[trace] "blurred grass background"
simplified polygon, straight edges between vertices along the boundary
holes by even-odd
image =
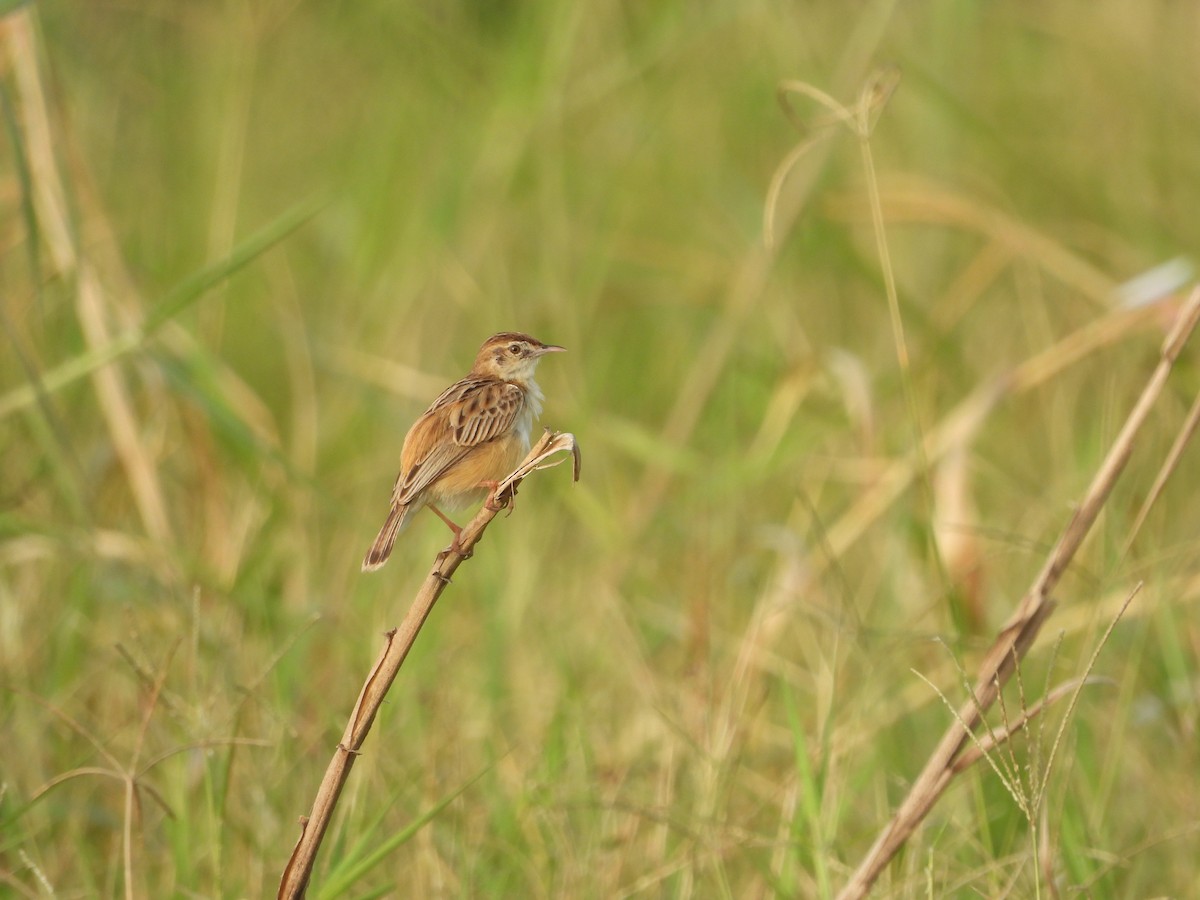
[[[521,329],[570,349],[541,366],[546,425],[576,433],[585,457],[581,484],[557,469],[530,480],[513,517],[497,522],[427,624],[355,769],[319,863],[312,896],[712,897],[829,896],[864,853],[950,718],[919,670],[952,697],[1037,570],[1155,362],[1166,312],[1122,313],[1116,286],[1198,245],[1200,8],[1164,2],[1022,4],[707,2],[147,3],[2,4],[5,151],[0,160],[0,445],[0,823],[0,881],[12,895],[253,897],[271,894],[363,678],[446,533],[424,516],[380,575],[362,577],[358,562],[382,519],[406,427],[494,330]],[[1130,525],[1197,387],[1190,349],[1021,678],[1027,696],[1079,672],[1123,596],[1147,582],[1096,667],[1112,684],[1085,690],[1046,790],[1039,855],[1025,814],[986,764],[952,789],[878,889],[880,896],[1188,896],[1197,890],[1198,659],[1196,458],[1188,456],[1126,555]],[[782,79],[803,80],[849,103],[874,69],[892,63],[903,78],[870,139],[912,366],[904,376],[897,360],[856,140],[835,129],[786,179],[777,247],[763,244],[764,200],[775,169],[799,139],[774,97]],[[965,400],[1032,360],[1045,363],[923,463],[915,448]],[[1025,782],[1042,769],[1061,711],[1013,748]],[[1074,358],[1067,348],[1099,323],[1110,328]],[[126,353],[97,369],[115,339]]]

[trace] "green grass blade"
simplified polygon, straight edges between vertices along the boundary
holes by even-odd
[[[310,220],[326,204],[323,199],[309,198],[288,210],[234,248],[228,257],[203,268],[187,278],[168,293],[149,315],[140,329],[144,337],[148,337],[164,324],[190,306],[209,290],[224,281]]]
[[[85,352],[47,372],[42,381],[45,393],[51,394],[137,349],[159,328],[194,303],[209,290],[225,280],[288,236],[315,215],[323,205],[322,201],[309,199],[295,206],[239,244],[227,258],[203,268],[186,279],[167,294],[143,323],[120,334],[104,345]],[[32,385],[25,385],[0,396],[0,420],[36,402],[37,392]]]
[[[404,828],[390,836],[374,850],[358,858],[357,852],[353,852],[329,873],[327,882],[316,893],[317,900],[325,900],[344,895],[360,879],[377,866],[398,847],[407,842],[424,826],[482,777],[489,766],[448,795]],[[365,833],[372,833],[370,828]]]

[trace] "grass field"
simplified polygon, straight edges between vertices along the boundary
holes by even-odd
[[[381,573],[361,575],[358,564],[382,520],[406,427],[493,331],[520,329],[570,350],[541,364],[546,426],[576,434],[584,457],[579,485],[561,467],[529,478],[512,517],[498,518],[428,620],[353,771],[314,873],[310,897],[832,897],[849,878],[949,724],[989,644],[1035,577],[1151,373],[1199,243],[1200,7],[1162,0],[1052,3],[516,2],[0,3],[5,134],[0,176],[0,895],[19,897],[264,897],[273,891],[364,678],[448,534],[423,513]],[[1188,449],[1140,527],[1137,516],[1200,385],[1195,341],[1178,362],[1094,531],[1054,595],[1059,605],[989,721],[998,727],[1050,688],[1081,675],[1126,596],[1143,585],[1096,659],[1093,683],[958,778],[875,887],[882,897],[1190,897],[1200,892],[1199,457]],[[848,104],[885,65],[901,78],[865,143],[798,91],[787,94],[803,135],[776,99],[780,83],[805,84]],[[1173,259],[1184,272],[1128,309],[1126,282]]]

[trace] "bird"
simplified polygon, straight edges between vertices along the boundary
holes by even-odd
[[[542,356],[566,350],[519,332],[500,332],[488,338],[480,347],[470,372],[439,395],[410,428],[402,444],[400,469],[392,491],[389,514],[362,562],[363,572],[377,570],[387,562],[397,538],[410,523],[414,513],[427,506],[455,533],[452,548],[457,549],[461,529],[440,508],[459,509],[486,496],[491,503],[499,482],[528,454],[533,421],[540,414],[544,396],[533,376]]]

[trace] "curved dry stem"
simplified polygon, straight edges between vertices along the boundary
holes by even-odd
[[[581,459],[579,448],[572,434],[546,431],[518,468],[501,481],[494,492],[495,504],[486,504],[464,528],[454,544],[439,553],[401,625],[386,634],[384,648],[362,687],[341,740],[338,744],[319,787],[310,815],[300,819],[301,834],[282,875],[277,897],[293,900],[304,897],[318,851],[351,768],[383,702],[422,626],[459,565],[472,555],[474,547],[494,517],[510,504],[522,480],[535,471],[561,464],[565,452],[572,456],[574,481],[579,479]]]
[[[777,99],[785,116],[803,138],[784,158],[773,172],[764,203],[763,233],[765,246],[770,250],[775,249],[777,209],[784,185],[795,166],[818,142],[831,134],[830,127],[841,124],[864,141],[868,138],[881,112],[899,83],[899,69],[889,67],[874,72],[864,84],[856,104],[852,107],[844,106],[827,93],[806,82],[786,79],[777,86]],[[798,113],[792,102],[792,95],[800,95],[825,108],[829,114],[809,121]]]

